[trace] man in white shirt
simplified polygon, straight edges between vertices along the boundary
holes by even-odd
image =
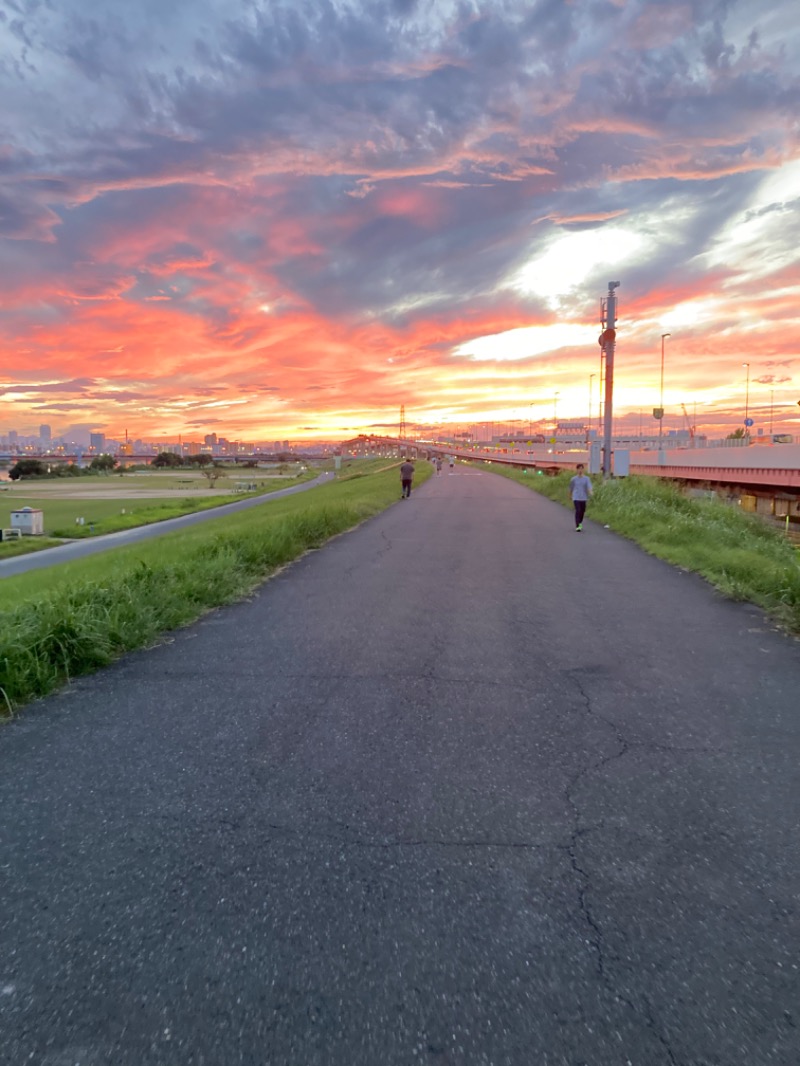
[[[570,492],[574,507],[575,517],[575,528],[576,532],[582,532],[582,525],[588,501],[593,493],[593,486],[590,478],[584,474],[584,464],[577,464],[576,473],[570,481]]]

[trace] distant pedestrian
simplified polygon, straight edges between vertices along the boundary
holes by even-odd
[[[401,465],[400,469],[402,490],[402,494],[401,498],[410,498],[412,481],[414,476],[415,468],[412,462],[406,458]]]
[[[569,486],[571,498],[574,506],[575,520],[575,528],[576,532],[582,532],[582,525],[586,510],[587,503],[593,492],[593,486],[589,477],[584,474],[584,464],[577,464],[576,475],[571,478]]]
[[[454,464],[455,460],[453,455],[448,456],[449,469],[449,473],[452,474],[454,470]]]
[[[436,466],[437,475],[441,473],[442,468],[443,464],[440,456],[436,458],[435,464]]]

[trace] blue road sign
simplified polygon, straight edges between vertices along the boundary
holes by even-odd
[[[750,427],[754,424],[754,420],[751,418],[746,418],[744,421],[745,426]]]

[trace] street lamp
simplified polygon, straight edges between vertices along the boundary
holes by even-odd
[[[554,405],[553,428],[553,437],[557,439],[557,406],[559,391],[556,391],[554,395],[554,399],[553,401]]]
[[[774,389],[770,389],[770,438],[772,438],[773,432],[773,426],[774,404]]]
[[[665,347],[664,343],[666,338],[671,336],[670,332],[661,335],[661,363],[660,386],[660,408],[659,431],[659,450],[662,449],[663,422],[664,414],[664,369]]]
[[[746,368],[746,391],[745,414],[745,431],[747,436],[749,409],[749,372],[750,366],[749,362],[746,362],[741,365]]]

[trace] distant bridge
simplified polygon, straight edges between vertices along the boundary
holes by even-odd
[[[710,490],[739,501],[744,509],[783,521],[788,517],[791,523],[800,522],[800,444],[753,445],[737,447],[709,447],[638,451],[629,451],[631,474],[659,477]],[[342,444],[342,449],[361,454],[372,454],[385,448],[415,457],[454,456],[461,459],[510,465],[547,473],[574,468],[577,463],[589,464],[588,449],[558,450],[558,446],[537,445],[523,448],[510,443],[503,446],[455,446],[440,442],[418,441],[400,438],[365,435]]]
[[[213,456],[208,453],[199,453],[218,463],[237,465],[252,462],[265,462],[318,461],[326,457],[317,453],[283,452],[257,452],[246,454]],[[88,464],[96,455],[83,453],[51,453],[37,454],[25,453],[21,454],[8,451],[0,451],[0,463],[9,463],[13,464],[22,459],[36,459],[49,464],[64,463]],[[151,465],[158,455],[150,453],[136,454],[103,453],[113,455],[121,465]],[[193,457],[188,454],[179,457],[191,464]]]

